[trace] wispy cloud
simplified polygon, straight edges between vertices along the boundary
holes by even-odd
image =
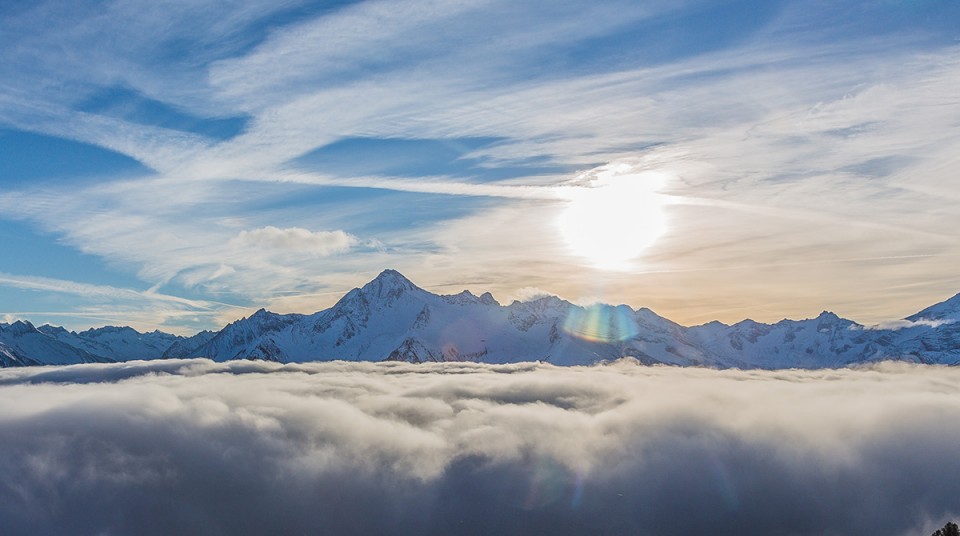
[[[735,310],[769,321],[767,308],[802,317],[837,302],[842,312],[866,323],[903,315],[905,289],[888,299],[887,309],[866,309],[864,297],[918,278],[947,282],[948,260],[960,256],[952,229],[959,226],[952,170],[960,152],[955,91],[960,78],[957,44],[869,30],[859,18],[842,37],[794,4],[777,4],[735,38],[693,53],[664,41],[613,46],[620,39],[706,11],[710,3],[555,3],[548,7],[492,0],[473,4],[406,0],[400,3],[367,1],[324,10],[286,24],[274,22],[295,5],[253,2],[232,6],[203,2],[168,10],[130,2],[103,10],[81,5],[65,15],[57,4],[43,4],[0,22],[9,39],[19,39],[5,65],[0,117],[3,124],[96,144],[132,156],[158,172],[156,176],[55,192],[24,187],[0,194],[3,215],[26,222],[172,293],[177,285],[214,296],[228,291],[247,303],[280,299],[316,308],[330,304],[318,295],[355,286],[385,266],[401,268],[427,287],[445,279],[442,270],[463,269],[464,280],[495,279],[498,296],[532,285],[573,297],[613,295],[636,306],[646,305],[684,322],[708,321],[696,311]],[[554,223],[578,174],[624,161],[667,176],[669,231],[634,265],[634,276],[598,272],[570,255]],[[294,167],[294,158],[346,137],[424,139],[486,137],[501,140],[471,153],[492,167],[539,160],[575,172],[486,183],[464,177],[335,176]],[[76,110],[78,102],[105,88],[120,86],[199,117],[248,116],[247,128],[233,139],[219,140]],[[237,248],[273,229],[314,233],[298,243],[316,255],[279,257],[268,248]],[[931,301],[956,291],[945,283],[919,297]],[[404,207],[433,203],[426,215],[402,217]],[[343,187],[371,194],[363,198],[338,199]],[[838,21],[851,14],[845,4],[829,8]],[[111,45],[103,46],[104,28],[119,28]],[[331,254],[352,238],[350,255]],[[874,259],[838,265],[837,258]]]
[[[165,301],[198,307],[206,307],[205,302],[189,300],[174,296],[169,296],[149,291],[139,291],[103,285],[94,285],[58,279],[33,276],[22,276],[0,273],[0,284],[28,290],[39,290],[73,294],[86,297],[103,297],[128,299],[133,298],[149,298],[160,301]]]
[[[272,180],[320,186],[330,186],[378,189],[402,192],[425,193],[439,195],[500,198],[509,199],[556,200],[571,197],[567,192],[572,187],[560,185],[540,185],[518,184],[506,181],[490,184],[465,182],[443,177],[425,177],[418,179],[412,179],[383,176],[374,176],[341,178],[313,173],[293,171],[284,171],[272,176]],[[569,177],[561,176],[554,179],[558,181],[568,181]]]
[[[44,319],[51,321],[67,318],[67,326],[78,325],[75,319],[93,319],[99,322],[131,326],[139,329],[150,330],[160,327],[177,332],[190,332],[177,325],[191,319],[202,319],[201,323],[211,322],[237,306],[209,300],[195,300],[162,293],[154,289],[139,290],[102,285],[97,285],[53,278],[0,273],[0,285],[23,290],[75,296],[81,299],[77,307],[58,311],[16,311],[4,312],[6,316],[21,318]]]

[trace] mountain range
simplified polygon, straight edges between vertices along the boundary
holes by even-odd
[[[503,306],[488,293],[477,296],[466,290],[456,295],[436,295],[418,287],[397,271],[386,270],[361,288],[352,289],[331,308],[312,314],[277,314],[262,309],[215,332],[205,330],[189,338],[160,332],[141,333],[129,327],[105,327],[76,332],[49,325],[37,327],[24,320],[0,324],[0,367],[123,361],[143,359],[207,357],[214,360],[257,359],[284,362],[343,360],[395,360],[411,362],[460,361],[499,363],[538,360],[560,365],[585,365],[631,356],[643,363],[726,368],[827,368],[881,360],[892,360],[951,365],[960,363],[960,294],[884,328],[865,326],[826,311],[813,319],[789,320],[768,324],[745,320],[732,325],[715,322],[686,328],[647,309],[597,304],[585,308],[551,295]]]

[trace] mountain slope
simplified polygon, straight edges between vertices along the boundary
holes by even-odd
[[[105,356],[114,361],[123,361],[139,359],[159,359],[169,347],[183,338],[158,331],[147,333],[141,333],[129,327],[122,327],[110,326],[86,330],[78,333],[68,331],[61,327],[45,325],[37,329],[61,342],[95,355]]]
[[[199,334],[181,346],[171,347],[164,356],[170,358],[206,357],[219,361],[235,359],[252,359],[285,360],[271,354],[272,348],[262,346],[261,338],[266,334],[276,332],[304,317],[301,315],[281,315],[261,309],[249,317],[235,321],[211,336]]]
[[[24,366],[41,365],[42,363],[36,361],[36,360],[22,356],[17,352],[3,343],[0,343],[0,368],[7,367]]]
[[[202,355],[198,350],[211,341],[217,334],[216,332],[204,330],[191,337],[182,337],[177,340],[166,349],[161,357],[165,359],[172,358],[182,358],[201,357]]]
[[[950,298],[927,308],[915,314],[910,316],[905,319],[913,322],[930,321],[935,321],[941,323],[951,323],[960,322],[960,293]]]
[[[30,322],[19,320],[10,324],[0,324],[0,343],[3,347],[0,352],[4,357],[0,359],[4,366],[36,364],[53,364],[60,365],[97,362],[110,362],[114,360],[105,357],[93,354],[85,350],[71,345],[42,332],[33,326]]]
[[[563,365],[589,364],[630,355],[645,363],[752,368],[821,368],[885,359],[954,364],[960,360],[960,335],[952,323],[935,327],[925,324],[902,330],[870,329],[827,311],[812,319],[763,324],[748,320],[729,326],[717,322],[688,328],[678,325],[646,309],[633,310],[626,306],[597,305],[585,308],[551,296],[502,306],[488,294],[477,297],[468,291],[443,297],[419,288],[395,270],[387,270],[363,287],[352,290],[331,308],[311,315],[279,315],[262,311],[232,324],[194,353],[219,360],[238,359],[265,359],[277,361],[348,360],[401,360],[413,362],[466,360],[493,363],[541,360]],[[957,310],[942,304],[935,312],[947,315]]]
[[[658,339],[656,348],[638,339],[632,347],[575,336],[564,329],[574,311],[581,311],[580,328],[609,330],[617,327],[599,326],[598,322],[618,323],[620,315],[636,316],[628,307],[605,308],[592,316],[582,309],[556,297],[547,297],[503,307],[488,294],[478,297],[467,291],[452,296],[438,296],[417,287],[398,272],[387,270],[362,288],[352,290],[331,308],[308,316],[272,314],[261,310],[249,318],[234,322],[198,351],[202,355],[218,360],[245,358],[283,361],[400,359],[413,362],[466,360],[499,363],[535,359],[566,365],[583,364],[630,355],[648,358],[644,350],[660,351],[670,345],[669,336]],[[647,312],[643,321],[656,327],[647,333],[670,334],[664,326],[680,327]]]
[[[262,309],[215,332],[204,331],[188,339],[158,332],[142,334],[128,327],[106,327],[76,333],[52,326],[34,327],[28,323],[0,324],[0,366],[76,363],[103,360],[204,357],[216,360],[257,359],[285,362],[332,360],[473,361],[495,363],[539,360],[561,365],[582,365],[629,356],[648,364],[696,365],[723,368],[822,368],[889,359],[926,363],[960,364],[960,294],[887,327],[867,327],[825,311],[815,318],[765,324],[747,320],[731,325],[716,322],[684,328],[646,308],[634,310],[625,305],[594,305],[586,308],[552,296],[502,306],[488,293],[477,296],[466,290],[456,295],[437,295],[420,288],[395,270],[386,270],[362,287],[351,290],[329,309],[308,315],[273,313]]]

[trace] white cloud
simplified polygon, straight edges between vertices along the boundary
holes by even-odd
[[[189,300],[181,297],[165,295],[151,291],[141,291],[104,285],[96,285],[53,278],[34,276],[21,276],[12,274],[0,273],[0,285],[9,286],[22,289],[71,294],[87,297],[97,297],[161,301],[185,305],[197,308],[207,308],[210,304],[203,301]]]
[[[542,297],[553,296],[554,294],[536,287],[527,286],[517,289],[513,294],[511,298],[508,302],[515,300],[517,301],[524,302],[531,301]]]
[[[347,179],[306,172],[285,171],[276,175],[275,178],[288,182],[321,186],[331,186],[379,189],[402,192],[425,193],[440,195],[501,198],[506,199],[553,200],[568,197],[569,186],[561,185],[532,185],[506,181],[495,183],[473,183],[438,177],[423,177],[416,179],[389,177],[351,177]],[[565,182],[569,178],[566,175],[555,177],[556,182]]]
[[[960,420],[960,404],[952,388],[960,379],[960,369],[887,363],[851,370],[725,371],[638,366],[626,360],[609,366],[561,368],[530,363],[512,365],[368,363],[289,364],[187,360],[0,370],[0,483],[0,516],[8,533],[246,533],[582,533],[839,534],[926,534],[958,514],[957,446],[960,431],[943,424]]]
[[[951,324],[956,321],[952,319],[919,319],[915,321],[904,319],[900,320],[894,320],[883,322],[873,325],[864,327],[864,329],[879,330],[895,330],[906,329],[916,327],[923,327],[936,328],[947,324]]]
[[[298,227],[286,228],[279,228],[272,226],[267,226],[262,228],[241,231],[237,236],[230,241],[231,246],[239,248],[261,248],[287,250],[292,252],[307,253],[318,256],[326,256],[346,251],[358,242],[356,237],[342,230],[326,231],[312,231]]]

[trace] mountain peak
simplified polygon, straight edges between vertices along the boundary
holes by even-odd
[[[281,314],[269,311],[264,308],[260,308],[248,317],[246,320],[255,324],[262,325],[273,325],[278,323],[283,324],[294,320],[302,316],[298,314]],[[242,321],[233,322],[235,324]]]
[[[396,298],[405,292],[410,291],[421,290],[408,279],[399,272],[392,269],[385,269],[378,276],[362,287],[361,291],[365,296],[391,300]]]
[[[54,326],[50,324],[45,324],[37,328],[39,332],[40,331],[46,334],[65,334],[70,333],[64,327],[58,326]]]
[[[372,282],[380,282],[384,284],[408,286],[415,286],[412,282],[399,272],[393,269],[384,269]]]
[[[21,335],[23,334],[37,331],[33,324],[28,321],[22,320],[18,320],[8,325],[6,329],[9,332],[13,335]]]
[[[97,328],[91,328],[78,333],[78,335],[88,337],[94,337],[108,334],[125,333],[129,334],[140,335],[138,331],[131,327],[127,326],[111,326],[110,325]]]
[[[481,302],[487,305],[495,305],[499,306],[500,304],[493,296],[490,292],[485,292],[479,297]]]
[[[856,325],[854,322],[841,317],[830,311],[822,311],[816,319],[818,331],[828,331],[840,328],[847,328]]]

